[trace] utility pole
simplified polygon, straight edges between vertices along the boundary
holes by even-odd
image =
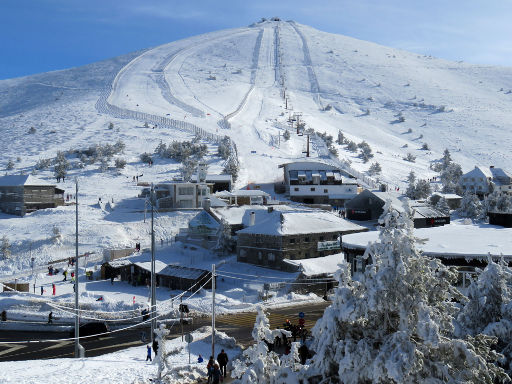
[[[154,332],[156,328],[156,319],[155,315],[156,307],[156,288],[155,265],[155,247],[154,224],[154,187],[152,183],[151,188],[150,198],[151,208],[151,313],[151,341],[154,342]]]
[[[181,336],[182,340],[181,341],[183,342],[184,335],[183,330],[183,309],[182,304],[180,304],[179,308],[180,312],[180,316],[181,332]],[[180,298],[180,303],[183,303],[182,302],[182,295]]]
[[[78,272],[79,268],[78,266],[79,262],[78,255],[79,257],[78,232],[78,179],[75,179],[76,192],[75,190],[76,197],[75,214],[76,214],[75,221],[75,283],[74,281],[75,287],[75,358],[80,358],[80,353],[81,347],[79,343],[79,283],[78,285],[79,277]]]
[[[216,274],[215,269],[215,264],[212,264],[212,355],[215,359],[215,281],[216,283],[215,278]]]

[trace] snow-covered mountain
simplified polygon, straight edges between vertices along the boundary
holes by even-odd
[[[79,176],[82,201],[86,203],[82,217],[88,238],[84,242],[92,247],[122,245],[146,236],[147,228],[142,223],[140,202],[135,198],[139,190],[132,182],[133,175],[144,174],[144,181],[166,181],[178,173],[179,163],[157,158],[152,168],[142,164],[138,156],[144,152],[152,153],[160,141],[189,140],[198,132],[230,137],[236,142],[241,168],[238,184],[271,182],[282,176],[279,164],[303,157],[306,137],[293,134],[288,142],[279,137],[288,127],[289,114],[300,112],[307,127],[336,136],[340,129],[349,140],[369,142],[375,157],[366,164],[357,155],[338,145],[339,159],[351,161],[351,167],[365,174],[372,161],[378,161],[383,169],[379,179],[393,186],[404,186],[406,176],[412,169],[420,177],[432,177],[429,162],[439,158],[446,147],[466,171],[477,165],[493,165],[512,170],[512,134],[507,130],[512,117],[512,68],[485,66],[448,61],[390,48],[344,36],[326,33],[294,22],[268,21],[246,27],[204,34],[83,67],[0,81],[0,132],[4,138],[0,145],[3,171],[7,173],[32,172],[38,159],[54,157],[57,151],[82,149],[94,144],[113,143],[120,139],[126,143],[124,158],[129,162],[124,169],[99,172],[97,164],[73,168],[62,187],[73,194],[73,177]],[[1,215],[0,230],[18,244],[18,252],[27,252],[30,235],[34,239],[48,239],[53,225],[62,226],[61,231],[71,237],[72,206],[55,210],[36,212],[22,219]],[[125,214],[115,214],[97,203],[99,197],[115,201]],[[325,157],[326,151],[318,140],[312,144],[312,157]],[[220,171],[223,164],[211,156],[210,171]],[[172,236],[178,229],[162,226],[161,237]],[[52,169],[39,171],[38,177],[53,179]],[[402,160],[409,152],[417,157],[415,164]],[[6,170],[8,160],[14,161],[14,169]],[[431,150],[420,149],[426,143]],[[210,139],[211,151],[216,151]]]

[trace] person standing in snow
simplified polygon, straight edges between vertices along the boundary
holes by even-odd
[[[199,353],[198,360],[197,358],[198,363],[202,363],[204,361],[201,355]]]
[[[212,355],[210,358],[207,365],[208,379],[208,383],[211,383],[212,381],[212,377],[213,369],[215,362]]]
[[[64,280],[62,281],[67,281],[67,270],[64,270],[63,274],[64,276]]]
[[[42,296],[44,292],[44,288],[42,284],[40,288],[41,294]]]
[[[222,378],[222,374],[219,368],[219,365],[215,363],[212,369],[212,384],[219,384]]]
[[[224,377],[226,377],[226,368],[228,361],[229,360],[227,355],[223,349],[222,348],[221,353],[218,354],[217,359],[218,362],[220,366],[220,370]]]
[[[48,316],[48,324],[52,324],[53,322],[53,312],[51,311]]]
[[[152,349],[151,351],[151,346],[149,345],[147,345],[147,354],[146,363],[149,359],[149,361],[152,361],[151,353]]]
[[[52,283],[52,291],[54,297],[56,294],[56,287],[54,283]]]

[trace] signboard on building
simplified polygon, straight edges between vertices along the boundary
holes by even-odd
[[[318,251],[323,251],[327,250],[340,249],[340,243],[339,238],[338,240],[318,242]]]

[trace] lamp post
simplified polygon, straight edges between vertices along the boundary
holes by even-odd
[[[150,196],[151,212],[151,313],[151,339],[153,343],[155,337],[154,333],[156,328],[156,319],[155,315],[156,307],[156,288],[155,265],[155,247],[154,224],[154,202],[155,204],[154,195],[154,187],[152,183]]]

